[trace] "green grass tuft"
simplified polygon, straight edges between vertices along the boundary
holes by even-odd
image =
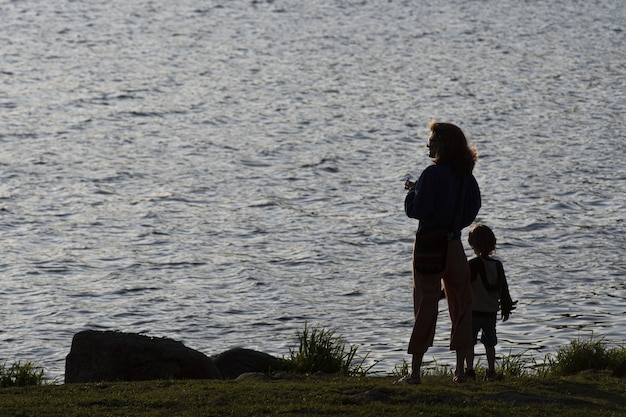
[[[349,345],[343,337],[335,335],[335,331],[322,328],[318,325],[311,328],[306,324],[304,330],[296,334],[300,344],[297,351],[290,350],[290,370],[297,373],[308,374],[320,372],[330,374],[338,373],[347,376],[365,376],[374,365],[366,366],[365,362],[368,356],[357,358],[357,346]]]
[[[590,339],[586,340],[582,339],[574,340],[567,345],[559,348],[555,354],[549,354],[545,356],[543,361],[537,361],[530,351],[500,356],[496,362],[496,373],[502,377],[527,377],[544,378],[568,376],[575,375],[585,371],[593,370],[602,371],[613,371],[626,364],[626,346],[620,345],[611,345],[607,341]],[[452,374],[451,366],[439,364],[436,360],[431,364],[422,368],[422,375],[443,376],[448,376]],[[395,366],[391,373],[395,377],[407,375],[410,369],[410,364],[404,359],[401,364]],[[486,371],[480,361],[474,365],[477,374],[482,374]]]
[[[583,371],[590,370],[609,370],[614,369],[620,364],[626,361],[626,347],[622,346],[611,346],[604,339],[596,340],[591,339],[585,340],[580,339],[569,342],[570,344],[557,350],[556,354],[546,356],[546,373],[550,376],[563,376],[574,375]]]
[[[9,387],[24,387],[29,386],[42,385],[44,380],[44,372],[43,368],[38,367],[29,361],[23,365],[19,361],[7,368],[6,363],[0,365],[0,388]]]

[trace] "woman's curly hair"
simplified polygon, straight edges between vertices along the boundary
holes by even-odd
[[[446,163],[451,165],[457,175],[464,176],[469,176],[472,172],[478,157],[475,147],[470,147],[464,134],[460,128],[453,124],[433,121],[428,125],[432,133],[431,138],[439,142],[439,144],[434,162],[435,164]]]

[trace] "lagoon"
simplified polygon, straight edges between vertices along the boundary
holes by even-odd
[[[626,35],[623,30],[626,7],[622,1],[573,2],[453,1],[324,0],[304,3],[292,0],[256,1],[33,1],[0,1],[0,248],[0,361],[39,362],[50,377],[61,381],[73,334],[86,329],[127,331],[172,338],[212,356],[236,345],[286,356],[307,322],[333,328],[377,364],[372,371],[389,372],[403,361],[412,323],[410,256],[416,222],[403,215],[404,176],[416,177],[429,162],[425,147],[431,118],[460,124],[481,157],[475,171],[484,199],[478,219],[494,228],[513,298],[520,301],[509,322],[498,325],[500,354],[527,352],[541,358],[572,339],[591,336],[621,343],[626,339],[625,229],[626,131]],[[443,301],[435,346],[426,354],[445,364],[452,356],[447,348],[449,322]]]

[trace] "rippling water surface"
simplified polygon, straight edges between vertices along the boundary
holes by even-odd
[[[171,337],[211,356],[236,345],[286,356],[306,322],[332,328],[378,363],[372,370],[389,373],[403,360],[412,325],[410,254],[416,222],[403,215],[403,176],[417,176],[429,162],[424,147],[431,118],[460,124],[482,157],[475,170],[484,198],[478,220],[494,227],[513,296],[520,301],[510,321],[499,326],[499,353],[535,351],[539,358],[578,337],[602,337],[622,343],[626,337],[625,229],[626,131],[625,2],[616,0],[539,2],[461,0],[425,2],[376,0],[266,1],[0,1],[0,41],[0,361],[34,361],[46,367],[48,375],[61,381],[73,334],[84,329],[110,329]],[[443,363],[451,357],[447,347],[449,323],[443,302],[435,347],[427,353]]]

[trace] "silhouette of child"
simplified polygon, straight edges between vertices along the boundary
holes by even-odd
[[[492,380],[496,378],[495,365],[495,347],[497,343],[496,329],[497,313],[501,308],[503,322],[507,321],[517,301],[513,302],[510,295],[503,267],[501,262],[489,256],[496,251],[496,237],[490,228],[481,224],[477,224],[469,231],[468,242],[477,257],[469,261],[471,273],[473,306],[473,312],[472,317],[474,345],[478,342],[478,334],[482,329],[481,341],[485,347],[488,367],[484,380]],[[474,355],[473,349],[466,362],[467,367],[466,376],[475,379],[475,372],[473,367]]]

